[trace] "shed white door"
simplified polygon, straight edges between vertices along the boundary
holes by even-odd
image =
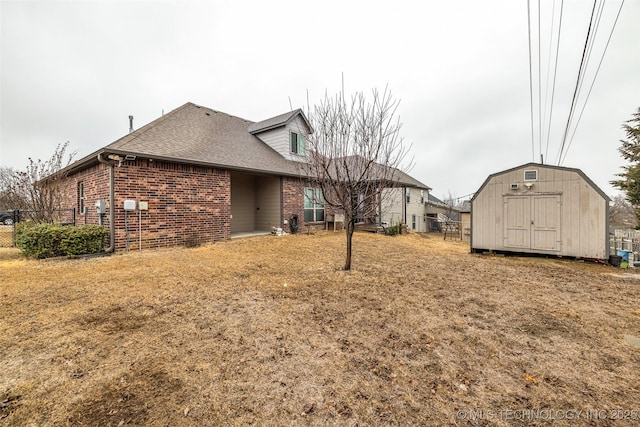
[[[504,241],[504,246],[507,247],[523,249],[530,249],[531,226],[531,201],[529,197],[504,196],[504,224],[505,228]]]
[[[504,196],[504,247],[525,250],[560,251],[561,247],[560,233],[561,205],[561,195],[534,195],[530,196]]]
[[[532,241],[531,248],[535,250],[554,251],[559,251],[561,248],[560,230],[561,218],[561,199],[559,195],[551,195],[547,196],[533,196],[531,210],[532,216],[531,220],[532,228]]]

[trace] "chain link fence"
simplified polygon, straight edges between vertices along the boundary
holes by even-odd
[[[15,247],[15,232],[17,224],[27,221],[36,221],[41,222],[43,217],[51,218],[48,222],[61,225],[76,225],[76,209],[63,209],[57,210],[46,215],[42,212],[22,210],[8,211],[0,212],[0,248]]]

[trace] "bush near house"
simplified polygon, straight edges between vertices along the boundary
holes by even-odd
[[[404,225],[401,221],[396,224],[395,225],[392,221],[392,225],[387,228],[386,232],[387,234],[392,236],[400,234],[402,234],[403,229]]]
[[[25,256],[38,259],[62,256],[73,256],[98,253],[102,251],[104,239],[108,233],[105,227],[93,225],[84,225],[79,227],[45,224],[22,223],[17,226],[16,233],[16,243]]]

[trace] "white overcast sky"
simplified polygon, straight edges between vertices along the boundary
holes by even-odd
[[[318,101],[325,91],[337,93],[344,75],[346,93],[387,87],[401,101],[399,111],[404,142],[411,145],[415,163],[409,173],[431,187],[438,198],[450,192],[459,197],[475,192],[489,174],[540,159],[538,90],[542,95],[541,111],[549,113],[553,67],[548,67],[550,50],[555,55],[555,41],[550,40],[553,5],[555,9],[555,38],[561,1],[541,0],[540,63],[538,59],[538,2],[531,0],[535,137],[532,151],[527,0],[320,1],[312,2],[288,1],[1,1],[0,165],[23,169],[30,158],[49,158],[57,144],[68,141],[81,158],[128,133],[128,116],[133,114],[136,129],[188,101],[257,122],[301,106]],[[620,127],[640,107],[640,0],[626,0],[575,136],[562,165],[581,169],[610,196],[617,193],[609,184],[624,163],[616,150],[624,134]],[[549,146],[544,125],[542,151],[549,163],[555,164],[575,85],[593,3],[586,0],[565,0]],[[580,112],[621,2],[610,0],[604,5],[576,113]],[[537,76],[539,67],[542,77],[539,91]]]

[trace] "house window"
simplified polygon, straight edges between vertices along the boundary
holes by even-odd
[[[405,195],[406,203],[410,203],[410,188],[405,188]]]
[[[322,190],[318,188],[305,188],[304,193],[304,222],[320,222],[324,221],[324,215],[325,211],[324,206],[324,200]]]
[[[524,173],[524,181],[537,181],[537,170],[525,170]]]
[[[412,229],[415,230],[416,228],[416,216],[414,213],[412,216]]]
[[[291,132],[290,135],[290,151],[295,154],[304,155],[305,148],[304,147],[304,137],[302,134]]]
[[[79,181],[78,186],[78,207],[80,215],[85,213],[85,202],[84,187],[84,183]]]
[[[423,204],[424,202],[424,190],[420,190],[420,203]]]

